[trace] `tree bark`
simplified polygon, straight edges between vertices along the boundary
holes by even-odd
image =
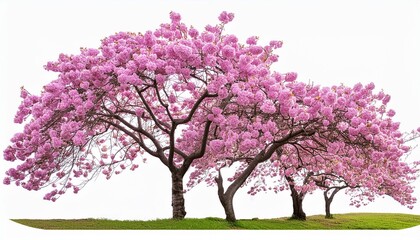
[[[185,206],[184,194],[183,183],[183,176],[177,172],[173,173],[172,174],[172,197],[173,219],[184,219],[185,215],[186,215]]]
[[[219,176],[215,178],[216,183],[217,182],[219,198],[223,207],[224,207],[226,216],[226,220],[230,222],[235,222],[236,219],[233,207],[233,198],[236,192],[242,185],[250,175],[257,166],[258,164],[263,162],[269,159],[276,150],[285,144],[292,139],[296,137],[301,135],[310,136],[314,134],[314,131],[306,131],[302,129],[295,132],[292,132],[286,136],[282,139],[277,141],[271,145],[268,149],[262,151],[258,154],[250,161],[245,169],[230,185],[225,192],[223,185],[223,180],[219,168]]]
[[[325,218],[329,219],[333,218],[331,213],[330,208],[332,200],[332,198],[328,198],[326,194],[326,192],[324,192],[325,206]]]
[[[305,194],[301,193],[300,193],[295,189],[293,181],[290,177],[286,177],[286,178],[288,181],[291,192],[291,195],[293,203],[293,213],[291,217],[291,219],[293,219],[305,221],[306,219],[306,214],[303,209],[303,202]]]
[[[328,189],[324,191],[325,209],[325,218],[329,219],[333,218],[333,215],[331,213],[331,204],[335,195],[343,188],[334,188],[334,190],[328,198],[328,192],[333,189],[332,188],[328,188]]]
[[[219,198],[224,209],[226,217],[226,220],[229,222],[235,222],[236,220],[236,218],[233,206],[233,197],[227,197],[224,195],[219,195]]]
[[[225,211],[226,220],[230,222],[235,222],[236,218],[233,206],[233,198],[236,192],[240,187],[246,180],[255,168],[261,161],[261,155],[249,163],[247,167],[238,178],[233,181],[231,185],[230,185],[225,192],[223,185],[223,179],[219,168],[219,175],[215,178],[218,188],[218,193],[219,199]]]
[[[293,202],[293,213],[291,218],[294,219],[306,221],[306,214],[303,209],[303,201],[304,197],[303,194],[297,193],[298,192],[294,189],[293,189],[291,194]]]

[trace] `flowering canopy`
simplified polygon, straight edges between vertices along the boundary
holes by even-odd
[[[173,172],[179,172],[181,180],[193,160],[202,156],[207,145],[207,135],[211,122],[218,122],[218,117],[231,91],[236,93],[240,85],[268,76],[270,65],[278,60],[273,50],[282,46],[280,41],[273,41],[267,46],[257,46],[257,37],[250,37],[245,44],[240,44],[236,36],[223,33],[224,26],[234,18],[233,14],[224,12],[219,16],[220,24],[213,26],[209,25],[201,32],[182,23],[179,13],[170,12],[171,22],[160,26],[157,30],[140,33],[121,32],[105,38],[98,49],[82,48],[80,54],[74,55],[60,54],[59,59],[46,65],[47,70],[59,73],[58,78],[46,85],[40,95],[33,95],[22,87],[21,93],[22,101],[15,118],[16,123],[25,124],[23,132],[17,133],[11,140],[11,144],[4,152],[4,158],[9,161],[23,162],[6,172],[5,184],[15,183],[29,190],[37,190],[50,184],[54,190],[44,197],[48,200],[54,200],[70,188],[76,193],[93,177],[101,172],[108,178],[127,169],[137,169],[136,158],[151,156],[158,158]],[[195,148],[182,148],[177,132],[185,124],[200,125],[199,132],[184,131],[182,138],[188,139],[186,144]],[[295,73],[277,75],[268,81],[295,78]],[[242,101],[248,101],[246,96],[242,96]]]
[[[408,135],[402,135],[399,129],[399,123],[392,120],[395,111],[386,107],[391,97],[382,92],[374,93],[374,83],[365,86],[358,84],[351,88],[343,85],[330,87],[313,86],[296,81],[281,81],[273,90],[262,83],[257,85],[259,90],[246,92],[250,98],[256,99],[247,110],[225,110],[222,114],[223,118],[209,143],[209,150],[201,160],[195,162],[195,169],[189,183],[190,187],[205,179],[209,184],[213,184],[220,168],[238,162],[236,173],[230,180],[234,181],[248,168],[251,161],[274,145],[284,140],[277,150],[265,160],[271,160],[258,165],[247,180],[248,184],[254,180],[254,184],[248,193],[253,194],[263,190],[281,191],[291,183],[297,191],[304,193],[318,189],[316,182],[322,177],[330,176],[325,187],[330,186],[339,179],[347,184],[354,195],[352,205],[358,206],[363,199],[373,200],[375,195],[389,195],[402,204],[411,207],[417,201],[412,195],[414,189],[410,184],[416,179],[418,161],[411,166],[403,161],[403,156],[411,150],[405,143],[409,135],[410,139],[418,137],[419,133],[414,131]],[[275,178],[274,182],[267,181],[267,177]],[[241,101],[238,93],[237,102]],[[286,177],[292,181],[285,181]],[[295,134],[292,138],[286,138]]]

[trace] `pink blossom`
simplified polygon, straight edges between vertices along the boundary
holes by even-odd
[[[77,131],[72,140],[73,140],[74,144],[77,146],[82,146],[84,144],[85,140],[85,136],[84,132],[79,130],[80,131]]]
[[[15,149],[10,146],[8,146],[4,151],[3,153],[4,159],[8,161],[12,161],[16,160],[15,153]]]
[[[287,176],[291,176],[294,172],[294,169],[290,168],[287,168],[285,171],[285,175]]]
[[[209,142],[209,146],[211,151],[214,153],[220,153],[222,150],[224,146],[224,142],[222,140],[216,139],[217,140],[213,140]]]
[[[210,33],[203,33],[201,37],[204,42],[209,43],[213,42],[215,39],[215,38],[214,34]]]
[[[278,97],[278,91],[271,89],[270,89],[268,93],[268,95],[267,93],[269,99],[276,100]]]
[[[357,109],[352,108],[348,108],[346,113],[345,115],[346,117],[351,119],[352,118],[358,114],[358,113]]]
[[[238,42],[238,38],[234,35],[230,34],[232,35],[226,35],[223,40],[223,43],[226,45],[230,44],[234,44]]]
[[[169,103],[173,104],[174,103],[176,102],[176,96],[173,94],[171,94],[168,98]]]
[[[246,42],[247,44],[252,45],[256,45],[258,40],[258,37],[256,36],[252,36],[250,37],[246,40]]]
[[[387,112],[387,116],[392,117],[395,115],[395,111],[391,109]]]
[[[173,46],[173,49],[176,55],[182,60],[187,60],[192,54],[192,49],[191,47],[179,44]]]
[[[356,128],[351,127],[349,128],[348,129],[350,135],[355,136],[359,134],[359,130]]]
[[[264,93],[261,91],[257,91],[254,96],[255,101],[257,102],[261,102],[264,98]]]
[[[330,92],[326,95],[325,99],[325,103],[328,105],[331,105],[335,103],[336,99],[336,95],[332,92]]]
[[[276,112],[276,108],[275,107],[272,103],[271,101],[267,100],[266,101],[265,100],[261,106],[261,110],[265,113],[272,113]]]
[[[218,94],[218,95],[220,99],[224,99],[228,97],[228,93],[229,94],[227,89],[223,87],[219,89]]]
[[[354,127],[358,127],[361,122],[361,119],[358,117],[353,117],[351,120],[351,125]]]
[[[257,145],[257,143],[255,139],[247,139],[249,138],[246,139],[242,142],[241,142],[239,150],[242,151],[247,151],[256,147]]]
[[[334,110],[330,107],[322,107],[321,112],[322,115],[328,118],[331,118],[332,116],[332,110]]]
[[[238,116],[234,115],[232,115],[230,116],[226,119],[229,126],[233,127],[237,127],[239,123],[239,119]]]
[[[347,124],[349,123],[344,122],[340,122],[339,124],[338,122],[337,128],[341,131],[343,132],[347,130],[349,125]]]
[[[283,43],[282,41],[276,41],[272,40],[274,41],[270,41],[269,45],[273,48],[281,48]]]
[[[10,181],[11,182],[9,177],[5,177],[3,180],[3,184],[8,185],[10,185]]]
[[[173,66],[168,65],[166,66],[165,67],[165,72],[169,75],[173,74],[177,71],[176,70]]]
[[[222,56],[228,59],[233,58],[235,55],[235,49],[229,45],[225,45],[225,47],[224,45],[221,52],[222,54]]]
[[[238,97],[237,99],[237,103],[242,106],[245,106],[249,104],[250,100],[247,95],[248,94],[246,94],[242,92],[240,92]]]
[[[154,71],[158,68],[157,67],[156,63],[155,63],[151,61],[146,64],[146,69],[150,71]]]
[[[212,113],[215,115],[220,115],[222,113],[222,109],[221,109],[217,107],[213,107],[212,109]]]
[[[53,137],[52,140],[52,146],[55,148],[60,148],[63,143],[62,140],[56,137]]]
[[[203,47],[203,51],[205,54],[209,54],[211,55],[215,54],[218,50],[218,47],[212,43],[206,43]]]
[[[131,171],[133,171],[139,167],[139,165],[137,164],[133,164],[130,168]]]
[[[296,117],[296,121],[301,121],[305,122],[309,120],[310,118],[310,114],[309,114],[305,112],[300,112],[298,116]]]
[[[375,86],[376,85],[372,82],[370,83],[367,85],[366,84],[366,89],[370,90],[374,90]]]
[[[289,72],[291,73],[287,73],[285,76],[285,81],[288,82],[292,82],[292,81],[296,80],[297,76],[297,73],[293,72]]]
[[[225,11],[223,11],[219,16],[218,18],[219,20],[220,21],[225,24],[226,24],[232,21],[234,17],[234,14],[232,13],[228,13]]]
[[[299,109],[295,108],[290,108],[288,112],[289,116],[292,118],[296,118],[299,114]]]
[[[192,27],[188,30],[188,35],[189,33],[190,37],[195,38],[197,38],[197,37],[199,34],[199,32],[195,29]]]
[[[261,54],[263,52],[263,48],[260,46],[252,45],[249,49],[250,52],[255,55]]]
[[[382,98],[382,103],[385,105],[390,101],[391,97],[390,95],[385,95],[383,99]]]
[[[170,13],[170,19],[173,21],[171,22],[178,23],[181,21],[181,18],[180,14],[172,11]]]

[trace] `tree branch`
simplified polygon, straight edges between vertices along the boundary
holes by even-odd
[[[210,128],[212,122],[208,120],[207,119],[205,126],[202,139],[201,142],[200,149],[194,152],[184,159],[184,161],[182,167],[182,171],[181,169],[182,174],[185,174],[192,162],[194,160],[203,156],[204,156],[207,144],[208,137]]]
[[[190,112],[186,118],[182,119],[175,119],[174,122],[178,124],[183,124],[188,122],[191,121],[192,118],[194,114],[203,100],[207,97],[215,97],[218,95],[214,94],[209,94],[207,90],[203,93],[203,94],[195,103],[191,109]]]
[[[169,130],[167,129],[165,129],[171,127],[170,126],[162,122],[156,118],[153,112],[147,102],[145,98],[143,97],[142,93],[143,92],[139,90],[137,86],[135,86],[136,91],[138,94],[147,111],[154,122],[155,122],[156,126],[164,132],[168,134],[169,134]],[[166,128],[163,127],[164,125]]]

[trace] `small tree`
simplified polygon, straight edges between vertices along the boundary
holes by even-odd
[[[297,161],[278,161],[261,165],[259,171],[263,173],[270,169],[269,172],[277,171],[270,164],[277,168],[280,176],[285,178],[286,188],[290,189],[292,193],[294,211],[292,217],[293,218],[304,220],[305,216],[302,206],[303,199],[306,193],[314,191],[316,186],[323,190],[325,205],[326,218],[332,218],[331,209],[331,204],[336,194],[343,189],[347,189],[347,193],[352,195],[352,205],[359,207],[363,203],[365,205],[374,200],[376,196],[381,196],[388,195],[407,207],[412,208],[416,200],[412,195],[414,189],[411,185],[415,180],[419,170],[418,167],[419,162],[407,163],[402,155],[398,158],[378,160],[374,160],[379,154],[372,149],[366,149],[365,153],[371,151],[372,155],[368,158],[363,158],[367,155],[360,155],[358,159],[350,162],[347,157],[352,151],[347,152],[343,147],[339,152],[325,159],[321,158],[315,159],[313,153],[309,154],[302,152],[298,155],[288,150],[287,155],[301,160]],[[250,193],[254,194],[261,190],[273,189],[277,192],[279,188],[267,187],[267,183],[271,181],[258,181],[259,185],[252,187]],[[408,147],[400,145],[401,149],[399,156],[402,152],[409,153]],[[412,132],[411,137],[418,138],[418,133]],[[316,154],[324,154],[324,157],[328,156],[328,153],[320,151]],[[271,173],[270,175],[264,174],[272,177],[277,175]],[[276,184],[282,184],[281,180],[276,182]],[[392,154],[382,151],[387,155]],[[285,189],[282,186],[280,190]]]
[[[303,209],[303,202],[304,198],[308,192],[307,185],[308,187],[309,178],[311,177],[311,173],[307,173],[307,174],[303,180],[302,184],[303,185],[298,188],[295,184],[297,183],[296,182],[292,177],[288,176],[285,177],[287,181],[289,189],[290,188],[293,205],[293,213],[291,217],[291,219],[304,220],[306,220],[306,214]]]
[[[331,204],[336,194],[343,189],[350,187],[346,181],[342,178],[331,173],[323,173],[318,175],[314,176],[314,180],[315,184],[323,190],[323,195],[325,203],[325,218],[330,219],[334,217],[331,213]],[[354,186],[351,188],[356,188],[360,186]]]
[[[258,89],[263,92],[261,100],[251,100],[249,106],[244,108],[239,104],[231,104],[237,108],[227,108],[220,112],[220,121],[210,135],[209,150],[200,161],[195,162],[196,172],[192,176],[192,182],[203,172],[210,183],[214,178],[219,190],[219,197],[227,215],[227,220],[235,221],[232,200],[235,193],[240,187],[256,178],[260,179],[265,176],[279,176],[281,183],[285,177],[293,187],[292,191],[296,189],[295,181],[287,174],[283,172],[284,167],[297,170],[305,168],[306,176],[302,175],[303,183],[315,185],[310,179],[315,173],[328,173],[331,165],[333,173],[342,176],[349,166],[364,170],[357,178],[348,180],[353,187],[355,182],[366,183],[367,189],[374,192],[375,178],[365,177],[372,171],[377,172],[379,168],[397,171],[389,165],[401,163],[401,157],[411,149],[403,144],[402,135],[399,131],[399,124],[392,121],[395,111],[385,108],[391,97],[380,92],[375,95],[373,83],[367,85],[357,84],[352,88],[344,86],[323,87],[308,85],[294,81],[278,81],[276,88],[269,88],[262,84],[257,84],[258,90],[251,92],[246,86],[238,92],[252,99],[259,99]],[[225,192],[219,169],[236,162],[240,165],[231,179],[232,183]],[[257,191],[259,187],[267,189],[266,181],[258,181],[250,193]],[[268,161],[273,168],[266,169],[261,163]],[[363,163],[374,164],[375,168],[363,167]],[[236,102],[239,97],[234,96],[230,102]],[[207,174],[214,168],[213,174]]]
[[[325,171],[313,175],[312,181],[324,191],[325,209],[325,218],[332,218],[331,209],[331,204],[336,194],[343,189],[347,189],[347,193],[352,195],[352,200],[351,204],[359,207],[362,203],[365,205],[374,200],[376,196],[382,196],[387,195],[395,199],[395,200],[411,209],[416,200],[412,195],[413,191],[412,183],[415,181],[419,170],[418,166],[420,162],[416,161],[410,163],[405,161],[411,150],[405,153],[405,157],[401,156],[398,161],[385,159],[376,163],[369,159],[360,159],[352,164],[348,163],[342,167],[346,169],[341,171],[341,175],[335,174],[336,165],[341,163],[336,160],[325,166]],[[419,132],[413,131],[402,138],[404,143],[418,138]]]

